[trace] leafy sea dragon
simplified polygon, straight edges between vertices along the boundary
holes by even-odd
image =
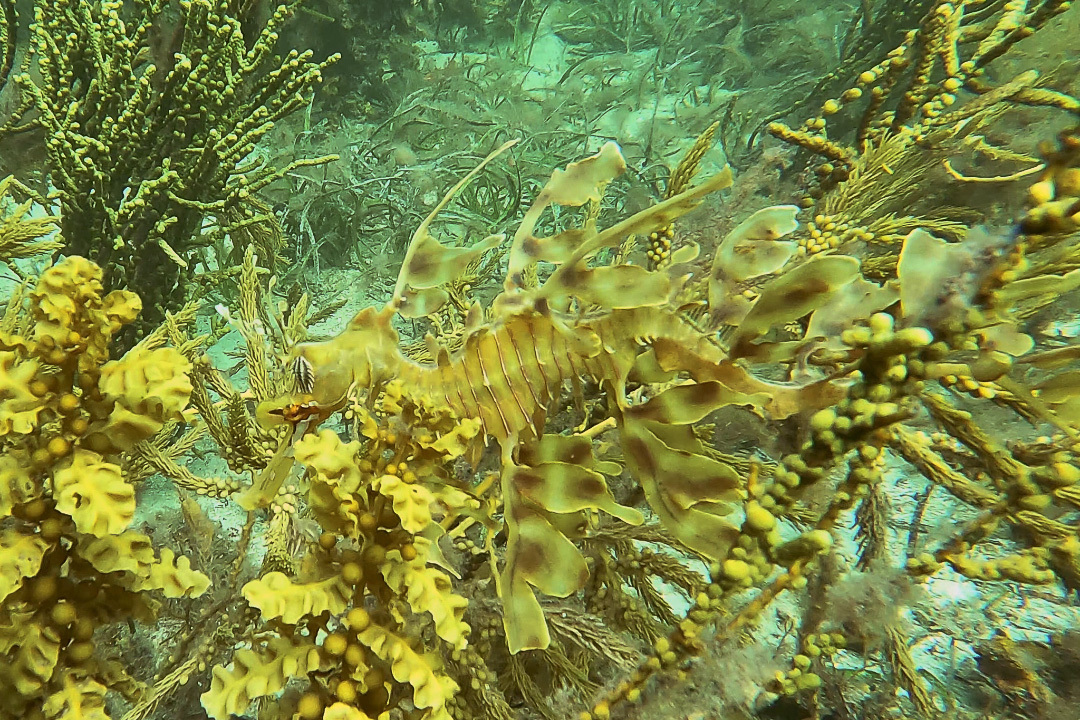
[[[626,238],[667,227],[707,195],[731,185],[730,169],[603,230],[591,215],[583,224],[542,238],[533,232],[548,207],[598,204],[606,185],[627,167],[618,145],[608,142],[595,155],[555,170],[525,215],[510,244],[505,281],[486,318],[478,303],[468,312],[462,345],[455,352],[436,347],[434,363],[418,363],[403,353],[392,319],[421,317],[437,311],[448,297],[444,287],[505,238],[495,234],[469,247],[444,246],[430,232],[431,223],[461,189],[513,142],[498,148],[452,188],[413,234],[390,301],[383,307],[362,309],[334,339],[297,345],[288,358],[300,392],[259,410],[264,418],[315,425],[344,407],[349,398],[366,389],[372,399],[387,381],[398,380],[403,392],[425,406],[449,408],[459,417],[480,420],[479,442],[496,441],[502,458],[501,490],[508,541],[498,585],[510,651],[547,647],[550,635],[534,590],[564,598],[582,589],[588,574],[584,558],[566,534],[586,512],[602,510],[631,524],[644,521],[640,511],[616,503],[604,479],[619,466],[594,459],[588,437],[544,434],[546,415],[567,380],[593,379],[608,389],[628,470],[642,486],[650,508],[679,541],[707,558],[722,559],[738,536],[733,504],[746,496],[735,470],[710,457],[690,426],[724,404],[748,405],[775,419],[833,404],[842,391],[840,380],[827,378],[801,384],[770,382],[753,376],[739,358],[767,354],[775,361],[776,344],[754,342],[769,329],[831,304],[860,276],[854,257],[818,257],[766,282],[753,302],[742,296],[741,283],[780,270],[795,254],[795,244],[781,239],[797,227],[795,206],[772,207],[754,214],[721,242],[707,280],[708,303],[714,322],[738,326],[724,345],[693,321],[675,299],[691,275],[688,264],[699,252],[693,244],[678,249],[662,270],[627,263],[599,264],[598,251],[619,247]],[[646,402],[632,402],[626,387],[631,377],[683,380]],[[555,267],[542,283],[534,278],[541,261]]]

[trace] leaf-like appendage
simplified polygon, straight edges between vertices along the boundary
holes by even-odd
[[[290,679],[302,676],[319,668],[320,664],[319,652],[313,644],[294,645],[286,638],[274,637],[259,651],[244,648],[236,651],[228,667],[217,666],[213,668],[210,689],[201,695],[201,702],[208,715],[215,720],[229,720],[231,715],[244,713],[254,699],[276,693],[283,689]]]
[[[38,535],[24,535],[11,529],[0,532],[0,602],[21,587],[24,579],[36,575],[40,568],[44,554],[48,548],[48,544]]]
[[[712,559],[723,559],[738,538],[739,530],[734,524],[711,510],[736,496],[729,468],[703,454],[669,446],[650,429],[648,422],[634,419],[628,415],[624,419],[622,434],[624,453],[628,468],[641,485],[649,504],[666,528],[684,545]]]
[[[402,528],[411,533],[421,533],[432,521],[431,506],[435,499],[431,491],[417,483],[406,483],[396,476],[384,475],[376,481],[377,491],[393,500],[393,509],[400,519]]]
[[[859,277],[860,263],[856,258],[842,255],[817,255],[795,268],[769,281],[761,288],[759,297],[738,325],[734,336],[728,340],[732,348],[757,338],[769,330],[806,315],[828,302],[836,292]]]
[[[47,719],[54,720],[110,720],[105,708],[105,699],[106,687],[89,677],[73,678],[72,673],[68,672],[63,675],[63,689],[50,695],[45,701],[42,709]]]
[[[508,536],[505,565],[498,586],[510,652],[546,648],[551,639],[541,606],[533,593],[533,587],[548,595],[566,597],[580,590],[588,579],[589,571],[583,555],[562,530],[583,519],[583,512],[590,509],[604,510],[630,524],[640,524],[644,519],[639,511],[618,504],[610,493],[602,472],[619,472],[619,465],[596,460],[588,438],[544,435],[537,441],[523,445],[519,457],[521,465],[506,465],[503,470],[502,484],[505,509],[504,515]]]
[[[452,720],[446,708],[446,702],[458,692],[458,685],[448,676],[436,672],[427,656],[423,656],[414,651],[405,639],[376,624],[373,624],[358,634],[359,640],[372,650],[375,655],[391,665],[391,672],[397,681],[411,684],[414,689],[413,700],[415,707],[428,709],[428,720]]]
[[[470,628],[462,619],[468,602],[465,598],[453,593],[451,579],[439,570],[429,567],[420,559],[408,563],[403,560],[399,550],[393,550],[387,553],[387,561],[382,566],[382,573],[389,587],[396,592],[405,596],[415,613],[429,612],[433,618],[437,635],[458,650],[465,649]]]
[[[124,531],[133,518],[135,510],[135,490],[123,477],[119,466],[105,461],[96,453],[80,448],[75,450],[69,464],[54,473],[53,483],[57,509],[73,518],[77,529],[81,532],[101,537],[118,534]]]
[[[348,606],[351,591],[339,575],[315,583],[295,584],[282,572],[270,572],[261,578],[247,583],[241,591],[249,603],[260,610],[264,619],[280,618],[286,624],[296,624],[303,617],[329,611],[333,615],[341,614]]]
[[[509,648],[512,654],[529,649],[543,649],[549,647],[550,637],[542,609],[530,586],[534,586],[547,595],[566,597],[583,588],[589,576],[588,566],[579,549],[543,515],[510,496],[507,514],[508,537],[505,566],[500,578],[499,590],[503,606],[504,624]]]

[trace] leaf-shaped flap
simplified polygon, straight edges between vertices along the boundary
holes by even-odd
[[[409,287],[419,290],[439,287],[455,279],[465,272],[469,265],[480,258],[483,254],[497,247],[505,237],[501,235],[492,235],[487,237],[470,247],[446,247],[429,234],[417,239],[412,256],[402,269]]]
[[[556,513],[571,513],[586,509],[600,509],[630,524],[637,525],[642,523],[644,518],[637,510],[618,504],[608,488],[602,474],[574,464],[550,462],[533,467],[514,467],[512,483],[516,491],[543,510]]]
[[[731,499],[738,497],[736,489],[724,489],[730,485],[723,472],[732,472],[718,463],[715,468],[703,463],[707,458],[671,448],[661,441],[641,422],[625,418],[622,426],[623,446],[628,468],[642,486],[650,506],[673,536],[689,548],[712,559],[720,559],[726,556],[739,534],[737,527],[722,517],[694,507],[694,500]],[[706,488],[702,495],[694,495],[694,485]],[[681,473],[691,473],[693,477],[681,478]]]
[[[229,720],[231,716],[243,714],[256,698],[279,693],[291,679],[303,676],[320,668],[320,655],[315,645],[305,642],[298,638],[292,640],[278,636],[270,639],[265,647],[257,650],[242,648],[234,653],[230,664],[227,668],[219,665],[213,668],[210,689],[201,695],[202,706],[210,717],[216,720]]]
[[[402,558],[399,550],[392,550],[387,553],[387,561],[381,565],[381,572],[389,587],[399,594],[404,596],[415,613],[429,613],[433,619],[436,634],[456,649],[464,649],[468,643],[467,639],[470,628],[462,619],[468,602],[465,598],[453,593],[451,579],[440,571],[427,566],[420,558],[408,563]]]
[[[540,238],[534,237],[527,237],[522,244],[522,252],[533,260],[557,264],[561,264],[571,257],[576,249],[591,233],[582,228],[570,228],[552,236]]]
[[[766,402],[760,406],[770,418],[780,420],[800,412],[824,408],[839,402],[845,394],[848,381],[838,381],[828,378],[804,384],[772,382],[758,378],[741,365],[734,362],[715,362],[681,343],[674,342],[659,337],[652,344],[659,366],[665,369],[679,369],[688,373],[697,381],[716,380],[728,387],[752,397],[768,398]]]
[[[779,241],[780,238],[794,231],[798,226],[797,217],[799,210],[795,205],[767,207],[759,210],[741,223],[722,240],[714,256],[709,278],[709,307],[717,313],[739,282],[777,271],[794,255],[797,245],[789,241]]]
[[[664,305],[668,302],[672,293],[672,279],[665,273],[651,272],[640,266],[622,265],[591,268],[580,264],[561,268],[557,278],[548,281],[543,288],[543,295],[550,297],[569,296],[575,297],[582,301],[602,308],[615,310]]]
[[[408,287],[402,292],[398,310],[402,317],[413,319],[429,316],[439,311],[449,299],[449,293],[441,287],[422,289],[415,289]]]
[[[295,625],[301,618],[327,612],[337,616],[347,608],[352,593],[339,574],[318,582],[295,584],[282,572],[271,572],[258,579],[249,582],[242,588],[242,594],[250,604],[260,610],[264,619],[280,618],[286,624]]]
[[[817,255],[805,263],[766,283],[754,305],[742,320],[731,343],[732,347],[751,340],[772,329],[799,318],[825,304],[836,290],[855,279],[859,275],[860,262],[854,257],[838,255]]]
[[[34,576],[39,572],[44,555],[49,546],[39,535],[25,535],[13,529],[6,529],[0,533],[0,602],[21,587],[25,578]]]
[[[890,305],[899,298],[898,289],[892,284],[882,286],[860,277],[837,291],[826,303],[812,313],[804,337],[808,339],[824,338],[834,348],[842,347],[839,337],[844,330],[854,325],[857,320],[864,319]]]
[[[458,692],[458,686],[452,679],[436,671],[432,665],[433,659],[428,656],[423,656],[412,649],[406,640],[374,622],[358,634],[358,639],[368,647],[377,657],[390,664],[393,677],[399,682],[413,685],[413,703],[417,708],[428,709],[428,720],[451,720],[445,704]]]
[[[53,486],[57,509],[73,518],[78,531],[100,537],[121,533],[130,524],[135,512],[135,489],[124,479],[119,466],[105,461],[96,453],[78,447],[73,453],[68,464],[55,472],[53,476]]]
[[[957,270],[954,248],[955,244],[936,237],[922,229],[916,229],[907,235],[902,246],[897,266],[897,274],[900,286],[901,315],[912,322],[918,323],[940,301],[944,278],[955,274]]]
[[[626,167],[626,162],[617,143],[609,141],[604,144],[597,153],[579,161],[569,163],[565,169],[555,169],[538,197],[550,203],[568,206],[579,206],[600,199],[603,186],[623,173]]]
[[[582,588],[589,577],[588,566],[578,548],[571,542],[540,513],[526,506],[513,489],[514,468],[503,468],[503,493],[506,500],[506,521],[508,537],[504,568],[497,585],[503,607],[503,621],[510,653],[516,653],[526,649],[545,649],[551,641],[543,611],[530,586],[534,586],[546,594],[564,598]]]
[[[596,469],[597,462],[592,453],[592,442],[590,438],[580,435],[558,435],[549,433],[543,435],[539,440],[522,445],[519,449],[519,456],[523,465],[536,466],[549,462],[571,463],[592,469]]]
[[[648,433],[654,451],[663,461],[657,478],[663,492],[680,507],[687,508],[706,503],[726,503],[740,501],[744,496],[740,476],[732,467],[707,455],[705,448],[688,425],[667,425],[651,422],[643,422],[642,431]],[[636,419],[627,422],[636,423]]]
[[[769,398],[759,394],[747,395],[730,389],[718,382],[707,381],[669,388],[645,403],[627,409],[626,413],[638,419],[680,425],[696,423],[715,410],[728,405],[760,405]]]
[[[430,226],[438,215],[464,187],[470,183],[483,169],[490,162],[518,141],[511,139],[485,157],[478,165],[450,189],[414,232],[396,281],[393,297],[387,309],[395,309],[402,303],[407,287],[424,288],[435,287],[457,277],[473,259],[502,242],[503,235],[490,236],[471,248],[446,248],[431,235]],[[446,262],[449,267],[440,267],[442,261]]]
[[[525,580],[546,594],[558,597],[567,597],[583,587],[588,577],[588,567],[580,551],[540,513],[515,505],[514,512],[515,518],[508,523],[509,533],[504,574],[507,579],[517,577]]]

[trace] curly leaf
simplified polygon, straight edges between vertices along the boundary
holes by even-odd
[[[358,635],[359,640],[372,650],[375,655],[391,665],[391,672],[397,681],[411,684],[414,689],[413,702],[417,708],[429,708],[428,719],[433,720],[452,720],[445,703],[456,694],[459,686],[450,678],[436,672],[428,658],[414,651],[405,639],[376,624],[372,624]]]
[[[30,392],[29,386],[40,368],[37,362],[24,360],[16,352],[0,352],[0,437],[12,433],[25,435],[30,433],[37,427],[39,414],[45,407],[45,401]]]
[[[326,708],[321,720],[372,720],[369,716],[357,708],[341,702],[337,702]]]
[[[90,562],[100,573],[125,572],[136,574],[145,574],[146,570],[155,558],[151,540],[148,536],[132,531],[126,531],[118,535],[92,539],[80,543],[80,556]]]
[[[396,476],[384,475],[377,482],[377,490],[383,495],[393,499],[393,509],[400,519],[402,528],[411,533],[419,533],[432,523],[431,506],[436,498],[431,491],[421,485],[414,483],[410,484],[405,482]]]
[[[193,388],[188,374],[192,365],[177,349],[165,347],[151,350],[136,348],[117,360],[102,365],[99,387],[101,393],[115,404],[106,428],[110,440],[119,447],[127,449],[156,432],[166,421],[183,419],[182,412],[187,405]]]
[[[0,636],[15,636],[12,646],[16,648],[13,653],[9,653],[3,667],[5,679],[20,694],[26,696],[36,696],[51,678],[59,658],[60,644],[59,636],[54,628],[37,624],[33,622],[27,622],[19,627],[0,627]]]
[[[351,592],[339,575],[319,582],[302,584],[295,584],[282,572],[270,572],[261,578],[247,583],[241,591],[249,603],[260,610],[264,619],[280,618],[286,624],[296,624],[303,617],[328,611],[335,615],[342,613],[348,605]]]
[[[40,485],[31,477],[29,472],[26,468],[28,462],[27,458],[18,459],[8,454],[0,458],[0,518],[9,516],[16,505],[28,502],[40,496],[42,492]]]
[[[418,441],[419,446],[441,453],[448,459],[454,459],[463,455],[467,450],[472,440],[480,430],[481,424],[480,420],[475,418],[462,418],[457,421],[452,430],[443,434],[433,441]]]
[[[274,637],[259,651],[245,648],[236,651],[228,668],[216,665],[213,669],[210,689],[201,695],[202,706],[210,717],[216,720],[228,720],[232,715],[244,713],[254,699],[281,691],[291,678],[300,677],[320,668],[319,652],[313,644],[295,646],[286,638]]]
[[[160,560],[156,559],[150,537],[128,530],[120,535],[93,539],[80,543],[80,555],[91,563],[95,569],[102,573],[125,572],[136,576],[129,586],[134,590],[162,590],[166,597],[175,598],[200,596],[209,586],[209,579],[203,574],[192,569],[188,557],[176,556],[173,551],[167,548],[162,549]]]
[[[210,579],[200,572],[192,569],[189,558],[182,556],[177,556],[168,548],[162,548],[160,561],[149,565],[147,576],[133,584],[134,590],[146,590],[150,589],[161,590],[165,596],[170,598],[195,597],[204,593],[210,585]]]
[[[73,518],[78,531],[100,537],[118,534],[124,531],[134,517],[135,507],[135,490],[123,477],[119,466],[105,461],[96,453],[80,448],[75,450],[69,464],[53,474],[54,495],[57,509]]]
[[[414,612],[419,613],[429,612],[433,618],[437,635],[458,650],[465,648],[470,627],[461,620],[469,602],[463,597],[453,594],[450,578],[444,573],[429,567],[420,559],[406,563],[397,549],[387,553],[387,561],[382,566],[382,573],[387,583],[395,592],[405,595]]]
[[[40,568],[43,557],[49,546],[39,535],[25,535],[10,529],[0,533],[0,602],[21,587],[24,579],[36,575]]]
[[[110,720],[105,708],[105,699],[106,687],[93,679],[88,677],[73,678],[72,673],[68,672],[63,675],[63,688],[47,697],[42,708],[46,718],[53,720]]]

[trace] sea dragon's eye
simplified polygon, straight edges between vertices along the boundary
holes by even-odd
[[[301,355],[298,355],[293,361],[290,366],[298,392],[309,394],[313,392],[314,388],[314,369],[310,361]]]

